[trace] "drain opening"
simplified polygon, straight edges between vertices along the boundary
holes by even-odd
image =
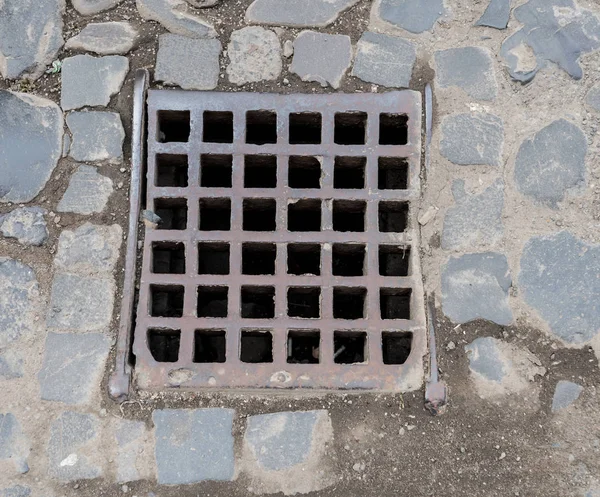
[[[197,317],[228,317],[228,287],[219,287],[199,286],[197,290]]]
[[[314,275],[319,276],[321,273],[321,265],[320,261],[321,255],[321,247],[317,244],[289,244],[287,247],[287,273],[294,275]]]
[[[320,303],[321,291],[320,287],[289,287],[287,294],[287,313],[289,317],[306,318],[320,318]]]
[[[194,331],[194,344],[193,363],[224,363],[226,359],[226,332],[223,330],[202,329]]]
[[[273,155],[247,155],[244,159],[244,188],[275,188],[277,185],[277,158]]]
[[[242,248],[242,274],[249,275],[275,275],[276,244],[243,243]]]
[[[306,200],[298,200],[288,204],[288,230],[291,232],[298,232],[321,231],[321,204],[320,200],[304,199]]]
[[[402,319],[409,320],[411,314],[410,309],[411,289],[395,288],[380,288],[380,301],[381,319]]]
[[[158,225],[158,229],[167,230],[185,230],[187,226],[187,202],[185,199],[175,198],[164,198],[162,199],[156,199],[154,205],[154,211],[160,219]]]
[[[213,187],[232,188],[232,165],[233,159],[232,155],[220,154],[201,154],[200,186],[205,187]]]
[[[405,158],[393,157],[378,157],[378,188],[382,190],[390,189],[395,190],[404,190],[408,188],[408,163]]]
[[[240,361],[247,363],[269,363],[273,362],[273,344],[272,333],[268,331],[258,330],[242,330],[240,340]]]
[[[205,111],[203,114],[203,142],[222,143],[233,143],[233,113],[225,111]]]
[[[150,285],[150,315],[154,317],[182,317],[183,313],[184,287],[176,285],[171,286],[161,285]]]
[[[334,331],[334,362],[340,364],[348,364],[365,363],[367,358],[366,351],[367,336],[365,332],[345,331]]]
[[[366,157],[340,156],[336,156],[334,160],[334,189],[361,189],[365,187],[365,177]]]
[[[332,250],[332,274],[335,276],[363,276],[365,272],[364,270],[365,254],[365,245],[351,244],[334,244]]]
[[[365,144],[366,136],[367,114],[363,112],[347,112],[345,113],[336,113],[334,119],[334,141],[336,144],[347,145],[358,145]]]
[[[185,274],[185,248],[183,243],[165,242],[153,242],[152,247],[152,272],[158,274]]]
[[[226,275],[230,273],[230,246],[226,243],[220,243],[202,242],[198,244],[198,274]]]
[[[291,113],[289,116],[289,144],[321,144],[321,136],[322,118],[321,113],[303,112],[301,113]]]
[[[246,114],[246,143],[260,145],[277,143],[277,115],[275,112],[263,110],[257,111],[248,111]]]
[[[161,143],[172,142],[185,142],[189,141],[190,131],[190,111],[172,111],[162,110],[157,113],[158,128],[157,133],[157,141]]]
[[[180,340],[181,330],[155,329],[149,329],[147,334],[148,346],[155,361],[160,362],[177,362],[179,357]]]
[[[399,114],[381,113],[379,117],[379,145],[406,145],[408,141],[408,116],[403,114]]]
[[[408,220],[408,203],[404,202],[379,202],[379,230],[382,232],[395,232],[397,233],[406,231]]]
[[[313,156],[290,156],[288,164],[288,184],[290,188],[306,189],[307,188],[321,188],[321,164],[318,158]]]
[[[241,291],[241,316],[244,318],[256,319],[273,318],[275,314],[275,306],[274,302],[275,294],[275,288],[268,286],[242,286]]]
[[[228,198],[206,198],[199,201],[199,229],[202,231],[229,231],[231,227],[231,200]]]
[[[275,231],[276,227],[276,203],[275,199],[244,199],[243,204],[243,231]]]
[[[365,317],[365,307],[367,291],[366,288],[336,287],[333,290],[333,317],[336,319],[346,319],[350,320],[361,319]]]
[[[365,232],[365,222],[366,202],[362,201],[340,200],[334,200],[332,217],[333,221],[333,230],[343,232]]]
[[[382,276],[408,276],[410,264],[410,247],[384,245],[380,245],[379,248],[379,274]]]
[[[287,349],[287,363],[296,364],[315,364],[319,363],[320,355],[320,332],[317,330],[291,330],[288,332]]]
[[[412,347],[412,333],[406,332],[382,332],[382,342],[383,364],[404,364],[410,355]]]
[[[165,154],[158,154],[156,157],[156,174],[155,185],[159,187],[188,187],[188,162],[187,155]]]

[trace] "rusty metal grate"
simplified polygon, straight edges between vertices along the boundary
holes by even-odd
[[[425,350],[424,307],[414,203],[418,202],[421,143],[421,95],[414,91],[345,95],[280,95],[150,90],[147,98],[148,120],[147,206],[162,219],[157,228],[146,227],[133,348],[137,383],[143,388],[188,387],[295,387],[400,391],[419,387],[422,381],[422,357]]]

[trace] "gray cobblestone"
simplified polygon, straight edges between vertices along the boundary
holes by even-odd
[[[583,387],[577,383],[561,380],[556,385],[552,401],[551,411],[554,412],[567,408],[577,400],[583,391]]]
[[[490,0],[487,8],[482,16],[476,23],[476,25],[490,27],[498,29],[506,29],[510,15],[511,0]]]
[[[0,352],[0,379],[9,380],[9,379],[20,378],[23,376],[23,359],[20,353],[10,349]]]
[[[66,49],[84,50],[96,53],[100,55],[107,55],[126,54],[132,49],[138,36],[138,31],[127,22],[112,22],[96,23],[91,23],[85,26],[79,34],[69,39],[65,45]]]
[[[378,0],[373,3],[374,15],[393,26],[416,34],[431,30],[435,23],[444,12],[444,7],[443,0]]]
[[[48,232],[46,223],[44,216],[47,212],[46,210],[38,207],[23,207],[16,209],[5,215],[0,215],[0,230],[5,237],[14,238],[21,244],[26,245],[40,246],[45,242],[48,237]]]
[[[230,61],[226,69],[227,76],[230,82],[239,85],[253,82],[275,80],[280,76],[282,68],[281,51],[281,44],[276,34],[270,30],[255,26],[243,28],[232,33],[227,49],[228,56]]]
[[[600,83],[595,84],[587,93],[585,99],[585,103],[591,108],[595,111],[600,112]]]
[[[334,22],[341,13],[355,4],[359,0],[255,0],[246,11],[246,18],[247,22],[280,26],[301,27],[324,27]]]
[[[30,451],[30,443],[28,438],[23,432],[20,424],[15,416],[12,413],[0,414],[0,460],[11,460],[17,473],[26,473],[30,470],[27,461]]]
[[[103,211],[113,190],[113,184],[111,179],[98,173],[95,167],[84,165],[80,165],[72,176],[68,186],[56,209],[59,212],[71,212],[86,215]]]
[[[190,7],[188,3],[182,0],[136,0],[136,6],[141,16],[145,19],[158,22],[172,33],[193,38],[208,38],[216,36],[216,32],[210,22],[198,15]]]
[[[73,140],[69,154],[74,160],[81,161],[121,160],[123,154],[122,149],[125,134],[119,114],[111,112],[90,111],[88,112],[73,112],[67,115],[66,121],[73,135]]]
[[[123,0],[72,0],[73,6],[80,14],[85,15],[93,15],[112,8],[118,5]]]
[[[16,486],[8,487],[1,491],[1,497],[29,497],[31,494],[31,488],[21,485],[14,485]]]
[[[117,456],[116,460],[117,470],[117,480],[120,484],[138,480],[144,477],[155,476],[151,474],[150,467],[151,463],[148,459],[147,440],[148,435],[145,424],[141,421],[125,420],[119,420],[115,425],[115,439],[117,446]]]

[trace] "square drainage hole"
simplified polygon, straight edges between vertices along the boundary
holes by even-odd
[[[188,187],[188,160],[187,155],[167,154],[156,154],[156,172],[155,185],[158,187]]]
[[[379,274],[382,276],[399,276],[401,277],[408,276],[410,265],[410,247],[406,246],[401,246],[381,245],[379,248]]]
[[[365,317],[365,306],[367,290],[364,288],[337,287],[333,289],[333,317],[336,319],[348,319],[352,320],[357,319],[361,319]]]
[[[333,200],[333,210],[332,214],[333,226],[333,231],[350,232],[365,232],[365,223],[366,201],[337,200]]]
[[[228,198],[206,198],[199,201],[199,229],[202,231],[229,231],[231,227],[231,200]]]
[[[290,156],[288,164],[288,187],[293,188],[303,189],[310,188],[321,188],[321,163],[317,157],[311,156]]]
[[[275,275],[276,245],[271,243],[243,243],[242,248],[242,274],[249,275]]]
[[[152,242],[152,272],[158,274],[185,274],[185,248],[183,243],[169,242]]]
[[[210,329],[204,330],[203,329],[194,331],[194,346],[193,363],[224,363],[226,359],[226,332],[223,330],[214,330]]]
[[[404,202],[395,202],[380,202],[378,216],[380,232],[394,232],[398,233],[406,230],[408,223],[408,203]]]
[[[228,243],[212,242],[202,242],[198,244],[198,274],[226,275],[230,273],[230,247]]]
[[[158,132],[157,141],[161,143],[172,142],[188,142],[190,134],[190,111],[171,111],[163,110],[158,112],[157,116],[158,124]]]
[[[344,113],[336,113],[334,120],[334,143],[344,145],[365,144],[366,136],[367,114],[363,112],[346,112]]]
[[[213,317],[218,318],[227,317],[228,313],[228,287],[222,287],[216,286],[212,287],[206,286],[199,286],[197,292],[197,317]]]
[[[187,202],[185,199],[177,198],[163,198],[161,199],[155,199],[154,204],[155,213],[160,219],[158,225],[158,229],[165,230],[185,230],[187,225]]]
[[[161,285],[150,285],[150,315],[153,317],[182,317],[183,313],[184,293],[184,287],[176,285],[171,286]]]
[[[287,313],[289,317],[306,318],[320,318],[320,309],[321,291],[320,287],[292,287],[288,288],[287,297]]]
[[[364,267],[365,257],[365,245],[353,244],[334,244],[332,250],[332,274],[335,276],[363,276],[365,273]]]
[[[321,231],[321,200],[305,199],[302,200],[292,201],[288,205],[288,231],[295,232]]]
[[[321,265],[320,261],[321,257],[321,247],[317,244],[289,244],[287,247],[287,273],[294,275],[315,275],[317,276],[321,274]]]
[[[334,189],[361,189],[365,187],[365,177],[366,157],[340,156],[336,156],[334,160]]]
[[[241,289],[241,318],[247,318],[258,319],[273,318],[275,314],[275,306],[274,302],[275,296],[275,288],[267,286],[243,286]]]
[[[257,330],[242,330],[240,340],[240,358],[241,362],[250,363],[273,363],[273,340],[271,331]]]
[[[179,357],[180,340],[181,332],[180,330],[159,329],[149,329],[147,332],[147,336],[148,346],[154,360],[158,362],[177,362]]]
[[[246,155],[244,158],[244,188],[275,188],[277,185],[277,157],[273,155]]]
[[[412,333],[406,332],[382,332],[382,344],[383,364],[404,364],[410,355],[412,347]]]
[[[205,111],[203,114],[203,142],[222,143],[233,143],[233,113],[225,111]]]
[[[276,203],[275,199],[244,199],[243,204],[243,231],[276,231]]]
[[[289,144],[321,144],[321,137],[322,117],[320,113],[302,112],[304,113],[291,113],[289,116]]]
[[[334,362],[338,364],[347,364],[366,363],[366,356],[367,334],[364,332],[344,331],[334,331]]]
[[[233,160],[232,155],[220,154],[201,154],[200,161],[200,186],[204,187],[223,188],[232,188],[232,166]]]
[[[408,188],[408,173],[409,167],[406,159],[397,157],[378,157],[378,188],[381,189],[404,190]]]
[[[291,330],[288,332],[287,349],[287,363],[296,364],[315,364],[319,363],[320,351],[320,332],[317,330]]]
[[[406,145],[408,142],[408,116],[404,114],[381,113],[379,117],[379,145]]]
[[[257,111],[248,111],[246,114],[246,143],[251,144],[263,145],[264,144],[273,144],[277,143],[277,115],[275,112],[263,110]]]
[[[410,319],[411,289],[395,288],[380,288],[380,303],[381,319]]]

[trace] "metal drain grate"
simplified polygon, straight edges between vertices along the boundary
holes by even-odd
[[[425,318],[414,204],[420,195],[421,94],[411,91],[347,95],[280,95],[153,90],[148,93],[148,141],[147,206],[163,219],[156,229],[146,227],[138,306],[133,346],[137,382],[142,388],[187,387],[295,387],[402,391],[420,386],[425,342]]]

